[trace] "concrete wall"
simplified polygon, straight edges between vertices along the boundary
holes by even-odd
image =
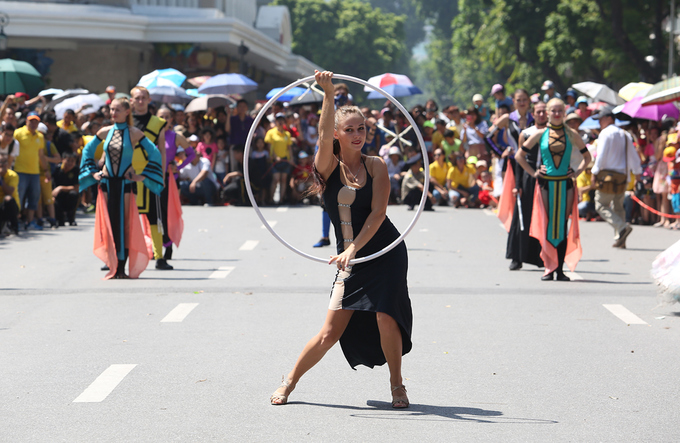
[[[138,48],[126,45],[102,45],[82,44],[75,50],[49,50],[46,55],[54,60],[47,80],[50,87],[65,89],[82,87],[94,92],[103,92],[108,85],[115,85],[120,92],[128,92],[131,87],[135,85],[142,75],[151,71],[150,64],[150,49]]]

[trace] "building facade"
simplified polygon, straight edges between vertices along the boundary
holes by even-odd
[[[190,77],[230,72],[242,72],[260,84],[259,95],[274,87],[283,86],[296,79],[310,75],[319,67],[305,58],[292,53],[290,15],[285,6],[257,6],[257,0],[34,0],[29,1],[0,1],[0,12],[9,15],[9,24],[4,27],[8,45],[5,55],[30,62],[43,74],[47,86],[65,89],[79,87],[102,92],[107,85],[113,84],[122,91],[133,87],[141,76],[155,69],[174,67]]]

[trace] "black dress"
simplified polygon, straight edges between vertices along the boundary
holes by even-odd
[[[506,251],[506,258],[522,263],[532,264],[538,267],[544,267],[543,261],[540,256],[541,250],[541,246],[539,240],[529,235],[533,206],[536,179],[532,176],[526,173],[522,167],[518,164],[513,159],[510,164],[514,166],[516,184],[516,188],[522,191],[520,199],[522,205],[523,231],[519,216],[520,211],[516,202],[508,237]],[[538,157],[538,143],[526,154],[526,161],[532,165],[536,165]]]
[[[397,322],[401,330],[403,348],[402,356],[411,350],[412,313],[407,284],[408,258],[406,246],[402,241],[397,247],[378,258],[352,266],[346,270],[338,270],[331,294],[331,309],[342,309],[355,311],[339,342],[344,354],[352,369],[360,364],[370,367],[384,364],[386,360],[382,350],[376,316],[377,311],[388,314]],[[350,188],[342,183],[339,163],[328,179],[323,196],[325,205],[335,229],[338,255],[344,251],[344,245],[358,236],[371,210],[373,181],[364,163],[366,182],[362,188]],[[367,256],[381,250],[398,238],[400,233],[386,216],[374,236],[356,253],[356,258]]]

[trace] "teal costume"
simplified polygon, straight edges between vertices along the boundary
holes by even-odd
[[[113,128],[109,131],[104,144],[105,163],[108,176],[101,179],[100,185],[108,194],[107,205],[118,259],[124,263],[127,257],[127,253],[125,249],[124,194],[134,192],[134,182],[124,178],[128,172],[133,172],[132,163],[134,148],[131,143],[130,128],[127,123],[116,123]],[[139,143],[148,158],[148,163],[140,175],[144,176],[143,184],[155,194],[160,194],[164,186],[161,162],[161,154],[157,147],[144,136]],[[98,160],[94,156],[97,146],[101,143],[101,139],[95,136],[83,149],[80,171],[79,182],[81,191],[98,183],[92,175],[101,170],[98,166]],[[122,270],[123,266],[119,266],[118,270]]]
[[[566,232],[567,194],[568,184],[573,188],[573,180],[566,175],[569,173],[572,147],[569,137],[565,133],[559,138],[564,138],[565,147],[558,167],[555,163],[554,153],[550,150],[550,127],[543,132],[540,141],[540,149],[542,162],[546,167],[548,173],[540,178],[546,181],[547,186],[543,188],[548,190],[547,207],[548,223],[547,240],[556,248],[566,239]]]

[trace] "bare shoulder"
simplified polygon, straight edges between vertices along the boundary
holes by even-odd
[[[383,158],[378,156],[366,156],[365,159],[366,166],[371,175],[375,177],[377,175],[383,174],[387,175],[387,166]]]
[[[107,136],[110,130],[113,129],[113,125],[108,125],[110,126],[105,126],[99,129],[96,135],[98,138],[104,140]]]
[[[528,142],[530,146],[532,146],[538,142],[538,141],[543,135],[547,129],[548,128],[540,128],[542,129],[537,129],[531,136],[527,138],[527,144]]]
[[[141,130],[136,127],[132,126],[129,127],[131,141],[133,145],[136,145],[145,135]]]

